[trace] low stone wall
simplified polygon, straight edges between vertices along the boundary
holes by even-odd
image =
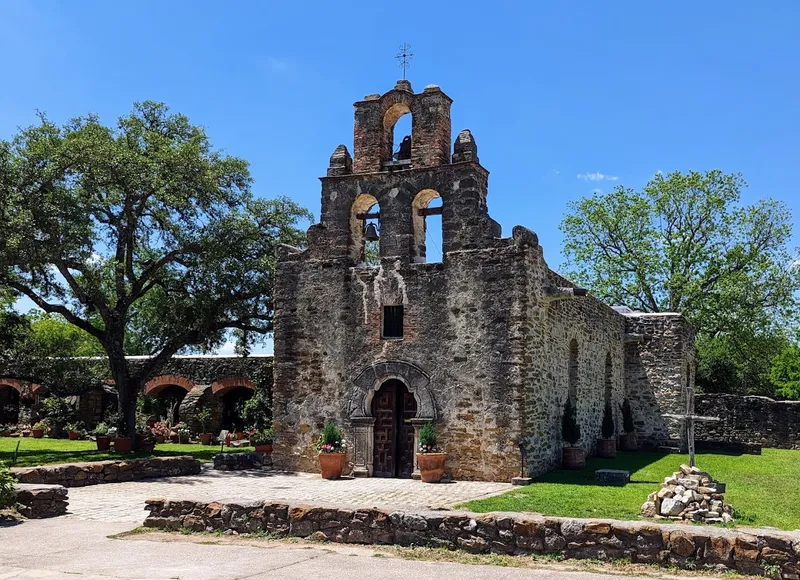
[[[697,394],[695,398],[695,412],[700,415],[720,417],[721,421],[715,422],[697,422],[695,426],[697,439],[707,441],[740,443],[775,448],[800,449],[800,401],[775,401],[767,397],[718,394]]]
[[[33,519],[51,517],[66,514],[68,501],[68,491],[64,486],[58,485],[36,484],[15,484],[15,508],[23,516]]]
[[[218,454],[213,457],[213,465],[215,470],[228,471],[260,469],[268,469],[272,467],[271,452],[239,452],[237,453],[222,453]]]
[[[797,580],[800,576],[800,533],[758,529],[744,531],[701,526],[542,517],[528,514],[475,514],[467,512],[406,512],[383,510],[376,508],[355,509],[260,502],[203,502],[150,499],[145,504],[151,515],[143,522],[145,526],[170,530],[185,528],[197,531],[231,530],[241,534],[261,532],[346,543],[416,545],[464,549],[473,553],[526,554],[560,554],[569,558],[595,558],[604,560],[628,558],[635,562],[671,565],[686,569],[705,568],[760,574],[778,568],[786,580]]]
[[[78,487],[106,483],[120,482],[151,478],[199,474],[202,466],[199,461],[190,456],[175,456],[173,457],[158,457],[124,460],[114,460],[18,468],[12,468],[12,473],[20,483],[31,484],[55,484],[67,487]]]

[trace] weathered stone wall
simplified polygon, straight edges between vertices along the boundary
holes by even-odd
[[[800,572],[800,534],[767,529],[730,530],[707,526],[659,525],[648,522],[630,522],[560,518],[505,513],[479,514],[464,512],[407,512],[304,505],[293,506],[268,502],[203,502],[150,499],[145,504],[150,513],[144,522],[145,526],[168,530],[221,531],[231,530],[240,533],[265,533],[357,544],[391,544],[459,548],[475,553],[518,554],[557,554],[569,558],[591,558],[605,560],[628,558],[634,562],[672,566],[683,569],[730,570],[748,574],[765,574],[765,567],[774,566],[786,580],[797,580]]]
[[[653,446],[670,439],[685,440],[685,433],[680,429],[681,422],[663,417],[666,413],[681,414],[687,411],[687,392],[689,400],[693,402],[695,366],[694,331],[682,315],[673,313],[634,313],[625,315],[626,322],[624,376],[626,395],[630,401],[637,433],[642,444]]]
[[[63,485],[35,484],[27,484],[21,483],[15,485],[15,509],[22,515],[30,519],[46,518],[66,514],[68,501],[68,491]]]
[[[800,401],[776,401],[766,397],[756,396],[743,396],[723,394],[696,394],[694,400],[696,414],[719,417],[720,422],[697,422],[695,426],[696,439],[703,441],[733,443],[742,443],[774,448],[800,449]]]
[[[104,461],[16,468],[11,469],[12,473],[21,484],[53,484],[68,487],[80,487],[99,484],[129,481],[159,477],[166,477],[199,474],[202,466],[198,460],[190,456],[175,456],[171,457],[158,457],[124,460],[108,460]]]

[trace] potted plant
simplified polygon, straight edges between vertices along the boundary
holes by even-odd
[[[191,431],[189,427],[184,422],[180,422],[174,426],[174,430],[177,435],[177,443],[189,443],[191,435]]]
[[[255,452],[272,452],[273,448],[273,444],[274,432],[272,428],[260,430],[253,429],[249,433],[249,441],[255,448]]]
[[[207,408],[202,408],[196,415],[197,422],[199,423],[201,430],[198,436],[201,445],[211,445],[213,438],[213,433],[210,432],[212,416],[211,411]]]
[[[638,449],[638,444],[630,401],[626,397],[620,407],[623,421],[623,434],[620,435],[620,448],[624,451],[632,451]]]
[[[440,482],[444,475],[445,467],[446,454],[441,452],[437,444],[437,436],[433,424],[429,421],[419,430],[419,448],[417,456],[417,463],[420,471],[421,481],[428,483],[436,483]]]
[[[23,437],[30,437],[32,433],[32,430],[30,425],[28,424],[24,424],[19,426],[20,431]]]
[[[330,422],[325,425],[316,446],[319,453],[320,469],[322,478],[327,479],[336,479],[340,478],[345,466],[347,454],[347,446],[342,431],[338,429],[335,423]]]
[[[33,438],[42,438],[48,429],[48,422],[43,419],[33,425],[32,432]]]
[[[119,436],[116,428],[109,428],[109,436],[111,436],[114,449],[115,452],[124,453],[132,451],[133,445],[133,441],[130,437],[124,436]]]
[[[96,425],[93,431],[98,451],[106,451],[110,450],[111,438],[108,433],[109,431],[109,427],[106,422],[101,422]]]
[[[597,445],[596,456],[603,458],[616,458],[616,428],[614,420],[612,407],[610,401],[606,401],[604,409],[602,424],[601,428],[602,438],[597,440]]]
[[[68,423],[66,426],[69,441],[70,440],[78,440],[81,438],[83,430],[83,426],[79,421],[74,423]]]
[[[562,467],[565,469],[581,469],[585,467],[585,450],[581,447],[576,446],[581,437],[580,426],[578,423],[576,409],[573,405],[570,397],[567,397],[562,418],[562,440],[569,445],[562,447]]]
[[[166,422],[156,422],[150,427],[150,431],[154,438],[156,443],[164,443],[169,436],[170,430]]]
[[[154,437],[151,432],[150,428],[147,424],[147,418],[144,414],[137,417],[135,437],[135,449],[145,453],[151,453],[154,449],[156,442]]]
[[[0,425],[0,436],[5,437],[9,437],[11,434],[11,425],[7,425],[3,424],[5,425]]]

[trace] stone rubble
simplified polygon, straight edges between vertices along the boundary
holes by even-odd
[[[659,490],[650,494],[640,510],[643,517],[712,524],[733,522],[735,510],[730,504],[724,503],[725,484],[714,480],[710,475],[696,467],[689,467],[683,463],[678,471],[667,477]]]

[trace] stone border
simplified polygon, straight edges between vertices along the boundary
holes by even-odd
[[[10,469],[20,483],[27,484],[54,484],[66,487],[72,487],[129,481],[151,478],[200,474],[201,468],[200,461],[190,456],[172,456],[168,457],[156,457],[122,460],[107,460],[103,461],[15,468]]]
[[[508,513],[477,514],[468,512],[394,511],[375,508],[350,508],[283,504],[266,501],[228,501],[204,502],[149,499],[145,505],[150,514],[144,521],[145,526],[169,530],[188,529],[196,531],[233,531],[239,533],[261,532],[345,543],[416,545],[463,549],[474,553],[525,554],[560,554],[568,558],[594,558],[604,560],[627,558],[634,562],[675,566],[684,569],[705,568],[719,570],[732,570],[748,574],[763,574],[768,570],[780,570],[784,580],[800,579],[800,533],[765,529],[734,530],[714,527],[675,524],[661,525],[643,521],[590,520],[536,516],[532,514]]]
[[[35,519],[62,515],[66,513],[68,501],[68,491],[64,486],[43,484],[15,484],[15,509],[26,518]]]

